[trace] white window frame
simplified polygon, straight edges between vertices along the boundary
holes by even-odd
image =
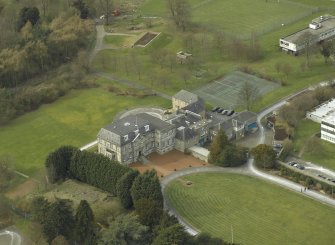
[[[148,132],[150,128],[149,125],[145,125],[145,131]]]
[[[128,135],[124,135],[123,137],[124,141],[128,141]]]

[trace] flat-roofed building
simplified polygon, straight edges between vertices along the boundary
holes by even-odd
[[[335,143],[335,116],[330,116],[322,120],[321,125],[321,139],[325,140],[332,143]]]
[[[311,120],[318,123],[321,123],[322,121],[323,120],[329,116],[335,115],[335,99],[332,99],[314,108],[314,110],[306,113],[306,117]]]
[[[302,30],[296,32],[280,39],[279,41],[279,45],[282,50],[296,55],[301,51],[306,48],[307,42],[311,45],[313,45],[322,41],[334,38],[335,36],[335,16],[325,15],[313,20],[309,25],[309,27]],[[304,40],[308,38],[310,40]]]

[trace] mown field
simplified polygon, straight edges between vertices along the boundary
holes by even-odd
[[[335,234],[329,227],[333,227],[335,223],[335,208],[324,205],[311,199],[258,179],[252,177],[233,174],[213,173],[203,173],[185,176],[167,185],[166,194],[168,199],[172,205],[184,219],[198,229],[216,236],[223,237],[226,241],[231,241],[233,232],[234,242],[241,244],[265,244],[269,245],[296,244],[318,244],[329,245],[334,244]],[[192,187],[185,186],[186,181],[192,181]]]
[[[62,145],[73,145],[79,147],[96,139],[96,136],[100,128],[112,122],[114,117],[117,113],[129,108],[154,105],[154,106],[169,107],[170,101],[155,97],[149,97],[141,99],[130,96],[119,96],[106,90],[105,86],[112,84],[108,81],[101,81],[102,87],[92,89],[72,91],[67,95],[52,104],[43,106],[37,110],[20,117],[7,125],[0,128],[0,155],[9,155],[14,158],[16,169],[30,176],[44,167],[44,160],[48,153]]]
[[[335,149],[334,144],[325,141],[313,136],[320,133],[321,126],[319,124],[307,119],[305,119],[300,123],[296,129],[293,143],[294,143],[295,154],[299,154],[305,160],[314,163],[323,167],[328,168],[335,170],[335,161],[334,163]]]
[[[293,1],[280,1],[279,3],[275,0],[270,1],[258,0],[236,0],[232,1],[212,0],[190,0],[189,2],[192,8],[192,21],[197,24],[211,29],[215,28],[228,33],[233,33],[244,37],[253,33],[262,33],[271,30],[280,28],[282,23],[288,24],[312,13],[316,8],[307,4],[297,3]],[[151,16],[161,16],[165,17],[169,15],[169,13],[164,0],[148,0],[140,8],[141,14]]]

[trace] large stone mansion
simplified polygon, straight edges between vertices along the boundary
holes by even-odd
[[[231,117],[223,116],[210,112],[206,112],[204,101],[196,95],[183,89],[172,97],[172,105],[173,113],[168,115],[164,115],[163,119],[154,116],[147,113],[141,113],[134,115],[129,115],[117,120],[101,129],[98,135],[98,152],[125,165],[138,161],[154,152],[161,154],[168,152],[174,149],[184,152],[189,148],[196,145],[203,145],[212,140],[220,129],[224,129],[228,137],[232,139],[238,135],[243,136],[245,132],[252,130],[257,126],[256,121],[256,114],[247,111],[235,114]]]

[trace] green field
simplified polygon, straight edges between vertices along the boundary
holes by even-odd
[[[305,119],[297,126],[294,138],[294,143],[295,153],[298,154],[299,152],[303,152],[301,156],[304,160],[309,161],[318,165],[335,170],[335,161],[334,163],[335,149],[334,144],[328,142],[320,139],[321,138],[316,138],[316,142],[314,142],[313,149],[307,149],[308,140],[316,134],[320,133],[320,124],[319,124],[307,119]]]
[[[167,185],[166,194],[168,199],[174,208],[191,224],[198,229],[216,236],[223,237],[226,241],[231,241],[231,234],[233,229],[234,242],[245,245],[252,244],[265,244],[269,245],[276,244],[280,245],[285,244],[316,244],[329,245],[334,244],[335,234],[332,228],[335,224],[335,209],[317,202],[311,199],[258,179],[252,177],[233,174],[211,173],[203,173],[185,176]],[[185,184],[186,181],[193,181],[191,188]]]
[[[170,107],[170,101],[155,97],[148,97],[143,99],[139,99],[135,97],[127,96],[122,97],[109,92],[104,87],[92,89],[72,91],[67,95],[52,104],[43,106],[37,110],[20,117],[9,124],[0,128],[0,155],[11,155],[14,159],[17,170],[29,175],[34,174],[43,168],[45,158],[49,152],[60,146],[67,144],[73,145],[79,147],[96,139],[96,136],[100,128],[112,122],[115,115],[119,112],[129,108],[151,105],[165,107]],[[103,81],[104,86],[111,82]]]
[[[215,29],[229,33],[233,33],[245,37],[249,37],[252,32],[257,33],[261,33],[280,28],[282,23],[288,24],[306,16],[311,14],[315,8],[315,7],[303,4],[299,4],[292,1],[282,1],[278,2],[274,0],[273,1],[255,0],[236,0],[232,1],[212,0],[191,0],[189,2],[192,7],[192,21],[195,23],[210,29]],[[157,15],[164,16],[168,16],[167,8],[166,8],[164,0],[153,0],[145,2],[140,9],[142,14],[153,16]]]

